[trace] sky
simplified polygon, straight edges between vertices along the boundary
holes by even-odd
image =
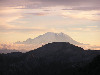
[[[68,35],[74,39],[75,40],[82,43],[94,45],[95,47],[100,48],[100,10],[100,0],[0,0],[0,42],[1,44],[5,44],[12,43],[18,41],[23,41],[29,38],[34,38],[38,36],[47,32],[55,32],[57,33],[62,32]]]

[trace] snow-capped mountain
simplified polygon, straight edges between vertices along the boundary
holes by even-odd
[[[44,34],[37,37],[33,39],[30,38],[25,41],[22,42],[18,41],[20,42],[16,42],[16,44],[45,44],[55,42],[68,42],[75,45],[82,45],[82,43],[80,43],[74,40],[69,36],[68,35],[61,32],[62,33],[58,33],[48,32]]]

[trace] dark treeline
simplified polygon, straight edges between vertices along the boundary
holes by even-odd
[[[32,50],[26,53],[17,52],[13,53],[4,54],[0,54],[0,75],[100,75],[100,51],[94,51],[90,50],[86,51],[85,50],[81,48],[68,43],[60,42],[56,43],[54,43],[48,44],[42,47],[35,50]]]

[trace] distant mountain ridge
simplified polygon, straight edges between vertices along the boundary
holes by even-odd
[[[58,33],[48,32],[44,34],[37,37],[33,39],[30,38],[25,41],[22,42],[18,41],[20,42],[15,42],[15,44],[45,44],[55,42],[68,42],[75,45],[83,45],[83,43],[78,42],[74,40],[69,36],[68,35],[61,32],[62,33]]]
[[[5,53],[5,54],[13,52],[20,52],[18,50],[14,50],[6,49],[0,49],[0,53]]]

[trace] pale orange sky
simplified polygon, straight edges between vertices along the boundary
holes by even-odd
[[[95,45],[100,46],[100,7],[99,5],[100,1],[98,0],[85,0],[87,1],[79,0],[42,0],[44,1],[38,0],[1,0],[0,3],[0,43],[12,43],[18,41],[24,41],[29,38],[34,38],[38,36],[47,32],[58,32],[56,33],[62,32],[68,35],[74,39],[75,40],[82,43],[87,44]]]

